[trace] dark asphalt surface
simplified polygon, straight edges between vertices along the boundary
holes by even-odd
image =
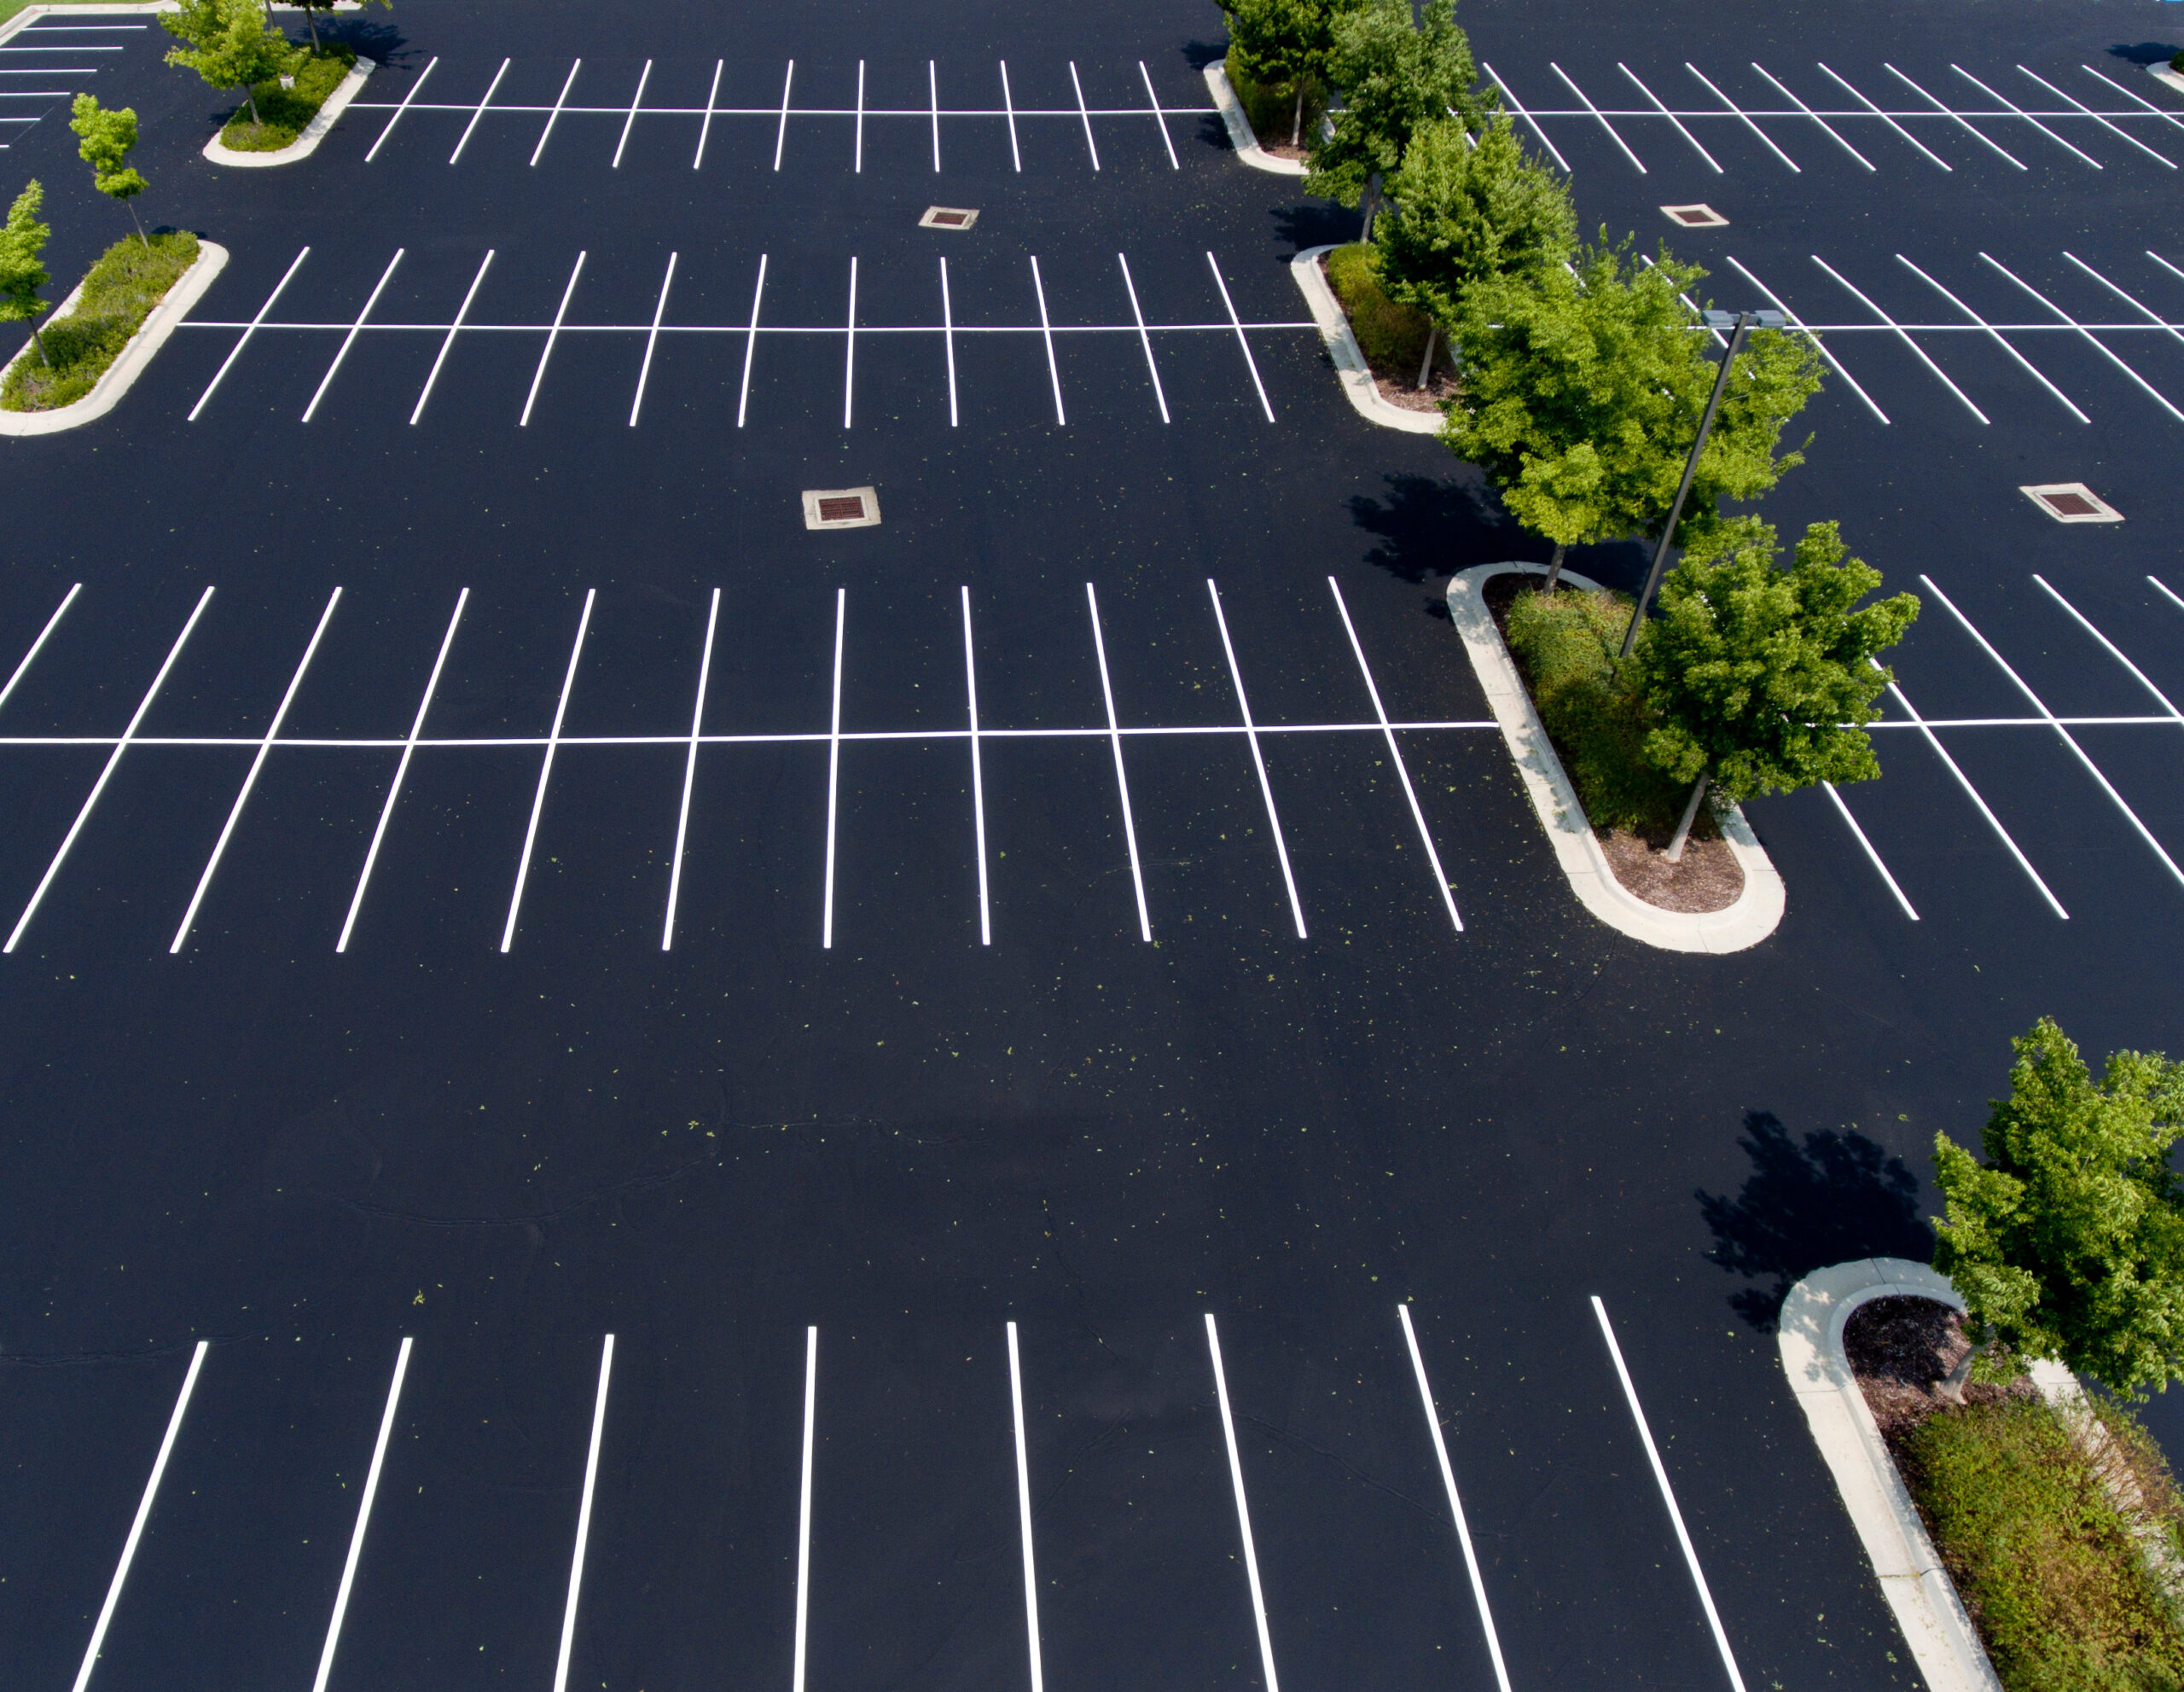
[[[618,1337],[570,1684],[791,1686],[805,1329],[820,1329],[807,1683],[815,1691],[1025,1684],[1005,1322],[1019,1323],[1048,1681],[1155,1687],[1263,1681],[1202,1315],[1219,1324],[1278,1669],[1292,1687],[1493,1683],[1396,1314],[1409,1300],[1516,1686],[1725,1683],[1587,1299],[1610,1311],[1748,1685],[1918,1683],[1799,1416],[1769,1323],[1791,1281],[1848,1257],[1923,1252],[1936,1129],[1974,1134],[2007,1039],[2042,1012],[2089,1049],[2175,1047],[2181,887],[2051,730],[1943,730],[1944,743],[2070,914],[2058,918],[1928,747],[1885,730],[1883,781],[1847,800],[1920,913],[1908,922],[1822,793],[1749,808],[1790,887],[1789,915],[1729,959],[1637,948],[1592,922],[1555,872],[1497,736],[1442,730],[1401,737],[1466,928],[1452,933],[1376,733],[1262,738],[1310,939],[1297,939],[1247,745],[1233,734],[1130,738],[1130,791],[1155,943],[1141,939],[1104,739],[983,740],[992,945],[981,946],[970,769],[962,739],[846,744],[841,754],[834,946],[821,947],[828,747],[709,747],[699,760],[673,948],[659,947],[685,749],[566,746],[556,755],[512,951],[497,950],[531,809],[537,747],[424,747],[348,948],[335,945],[398,753],[276,748],[189,939],[166,951],[252,756],[250,747],[128,753],[0,975],[9,1175],[0,1202],[0,1637],[26,1686],[67,1683],[111,1578],[192,1346],[212,1342],[93,1683],[305,1685],[314,1673],[398,1340],[416,1347],[331,1683],[545,1688],[556,1658],[602,1337]],[[469,596],[427,733],[533,740],[550,727],[588,590],[597,595],[562,731],[687,736],[713,588],[707,734],[824,735],[836,595],[845,730],[953,730],[966,723],[961,588],[970,588],[985,728],[1105,726],[1083,584],[1098,588],[1108,670],[1125,725],[1208,728],[1239,719],[1206,591],[1216,581],[1254,716],[1263,724],[1372,719],[1327,577],[1397,721],[1485,716],[1440,593],[1455,569],[1542,549],[1431,441],[1369,428],[1308,332],[1173,334],[1158,346],[1165,426],[1136,336],[859,334],[853,427],[836,336],[663,334],[630,427],[644,337],[576,333],[559,343],[526,428],[540,337],[485,330],[456,341],[421,422],[408,422],[440,337],[366,332],[305,426],[339,334],[262,331],[192,424],[234,332],[186,328],[100,425],[0,454],[9,543],[0,649],[11,669],[73,584],[84,585],[0,716],[0,734],[114,736],[214,585],[140,733],[264,732],[326,603],[343,590],[283,736],[399,741]],[[648,324],[671,253],[670,326],[746,323],[759,253],[768,323],[1225,323],[1209,249],[1246,321],[1304,316],[1285,262],[1349,223],[1243,167],[1205,115],[1095,118],[1092,171],[1068,65],[1093,106],[1206,104],[1197,67],[1219,50],[1211,8],[1092,3],[1036,16],[427,1],[351,26],[393,99],[1071,108],[1006,122],[564,115],[535,170],[541,115],[352,112],[308,165],[217,172],[196,155],[220,103],[138,36],[100,90],[142,113],[153,218],[189,224],[235,254],[196,317],[236,323],[311,248],[276,317],[447,323],[491,248],[472,322]],[[2179,699],[2184,642],[2170,463],[2184,425],[2068,334],[2014,339],[2093,421],[2080,424],[1989,340],[1921,338],[1992,423],[1978,423],[1897,340],[1831,337],[1879,422],[1839,381],[1775,521],[1833,516],[1894,586],[1926,573],[2057,712],[2158,712],[2030,578],[2036,570]],[[2038,315],[1983,249],[2085,320],[2119,321],[2071,251],[2172,320],[2175,174],[2082,119],[2099,172],[2022,125],[2018,172],[1944,119],[1920,130],[1945,173],[1877,124],[1846,132],[1871,172],[1805,121],[1548,119],[1588,222],[1658,237],[1659,206],[1705,200],[1733,220],[1673,237],[1720,304],[1750,303],[1731,253],[1815,323],[1867,321],[1817,255],[1908,322],[1949,321],[1898,251],[1985,317]],[[2171,99],[2114,50],[2179,27],[2159,5],[1654,5],[1605,15],[1554,0],[1472,7],[1473,39],[1530,105],[1693,105],[1686,57],[1747,107],[1756,58],[1817,106],[1821,58],[1879,99],[1884,60],[1936,86],[2091,64]],[[0,745],[0,915],[12,923],[80,809],[107,749]],[[2032,708],[1937,602],[1896,664],[1933,717]],[[117,232],[56,119],[0,156],[48,183],[56,277]],[[2174,853],[2176,730],[2088,728],[2079,742]],[[879,488],[880,528],[810,535],[809,486]],[[2128,515],[2066,527],[2015,491],[2082,478]],[[2107,337],[2150,384],[2184,396],[2184,347],[2161,333]],[[915,229],[932,201],[980,208],[977,229]],[[1616,547],[1576,561],[1626,581],[1642,561]]]

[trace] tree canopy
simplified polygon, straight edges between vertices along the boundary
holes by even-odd
[[[1467,39],[1455,19],[1453,0],[1426,0],[1421,17],[1414,20],[1409,0],[1367,0],[1362,7],[1336,18],[1328,74],[1345,102],[1333,120],[1333,135],[1312,150],[1306,189],[1351,206],[1366,198],[1368,232],[1377,180],[1397,167],[1414,134],[1424,125],[1454,116],[1467,129],[1479,125],[1490,103],[1475,85],[1476,71]]]
[[[125,162],[138,139],[137,118],[133,108],[105,109],[90,92],[79,92],[73,100],[70,128],[80,137],[79,155],[92,166],[96,189],[125,205],[148,185],[142,174]],[[140,238],[148,248],[140,220],[136,220]],[[131,206],[132,219],[136,220],[135,208]]]
[[[1462,292],[1478,282],[1500,276],[1535,276],[1560,268],[1577,247],[1576,216],[1562,182],[1544,165],[1527,155],[1505,114],[1491,114],[1473,145],[1461,121],[1447,118],[1428,120],[1410,137],[1399,167],[1387,180],[1388,210],[1376,221],[1374,241],[1380,255],[1380,274],[1389,294],[1443,324],[1455,323]]]
[[[42,263],[42,250],[51,232],[50,226],[38,220],[43,203],[42,184],[33,178],[14,202],[0,230],[0,322],[31,321],[42,361],[47,357],[34,320],[49,308],[37,294],[49,280],[49,273]]]
[[[1936,1268],[1949,1276],[1966,1302],[1968,1325],[2023,1356],[2053,1358],[2123,1394],[2184,1375],[2184,1185],[2169,1166],[2169,1153],[2184,1131],[2184,1067],[2159,1055],[2123,1050],[2111,1055],[2100,1081],[2053,1020],[2045,1018],[2015,1042],[2010,1097],[1993,1102],[1981,1141],[1984,1163],[1943,1133],[1935,1138],[1936,1177],[1946,1200],[1947,1218],[1937,1220]]]
[[[1337,17],[1356,3],[1356,0],[1228,0],[1225,6],[1229,30],[1227,63],[1230,71],[1269,88],[1288,90],[1326,79]]]
[[[217,89],[242,87],[254,122],[259,121],[253,86],[290,68],[299,52],[270,21],[261,0],[182,0],[177,10],[160,15],[161,24],[186,44],[170,49],[166,61],[195,69],[208,84]]]

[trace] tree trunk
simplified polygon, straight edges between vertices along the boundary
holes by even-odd
[[[125,201],[130,211],[142,244],[147,251],[149,251],[148,240],[145,234],[139,217],[132,203]]]
[[[1418,391],[1423,391],[1427,387],[1434,354],[1438,342],[1438,324],[1429,324],[1429,336],[1415,387]]]
[[[1294,148],[1301,148],[1302,114],[1304,102],[1305,88],[1300,80],[1297,90],[1292,125],[1292,135],[1291,145]]]
[[[254,90],[250,84],[245,84],[247,104],[250,111],[253,125],[262,128],[262,119],[255,104]]]
[[[1551,595],[1555,591],[1559,582],[1559,579],[1568,548],[1566,544],[1557,544],[1554,551],[1543,592]]]
[[[1672,863],[1680,862],[1701,802],[1708,788],[1710,778],[1708,772],[1702,770],[1694,784],[1691,796],[1664,855],[1667,861]]]
[[[307,26],[311,37],[312,50],[315,55],[320,50],[320,43],[316,32],[315,20],[315,6],[308,0],[305,0]]]
[[[1937,1383],[1935,1391],[1947,1402],[1960,1406],[1964,1404],[1964,1391],[1975,1361],[1988,1349],[1990,1340],[1983,1340],[1970,1349],[1949,1375]]]
[[[32,327],[33,339],[38,349],[42,364],[49,369],[52,362],[43,343],[42,334],[34,322]]]
[[[1362,241],[1370,241],[1373,224],[1378,212],[1380,195],[1380,175],[1376,171],[1368,180],[1363,201],[1362,226],[1360,238]]]

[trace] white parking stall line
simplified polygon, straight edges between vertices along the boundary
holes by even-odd
[[[1101,166],[1095,142],[1076,64],[1071,60],[1069,67],[1093,170],[1098,174]]]
[[[781,170],[790,108],[791,90],[793,84],[794,62],[793,57],[787,62],[775,150],[772,168],[777,174]]]
[[[639,375],[634,393],[628,423],[630,427],[636,427],[671,287],[679,257],[678,253],[671,253],[646,342]]]
[[[335,946],[336,953],[346,951],[375,863],[416,747],[470,591],[467,586],[461,589],[395,770]]]
[[[2016,67],[2019,71],[2052,93],[2166,167],[2175,170],[2176,163],[2140,141],[2105,116],[2083,104],[2057,86],[2019,63]]]
[[[72,1692],[85,1692],[154,1503],[210,1343],[202,1340],[195,1343],[183,1384],[123,1548],[114,1574],[96,1621],[87,1649],[75,1679]]]
[[[1591,100],[1561,68],[1559,64],[1550,61],[1550,67],[1565,84],[1623,153],[1641,174],[1647,174],[1647,167]]]
[[[631,131],[638,112],[653,61],[648,58],[644,64],[613,158],[611,168],[619,169]]]
[[[550,730],[543,749],[541,768],[499,951],[506,955],[511,949],[551,770],[561,741],[561,732],[595,599],[596,590],[588,590]]]
[[[123,757],[213,595],[213,586],[206,585],[185,624],[111,753],[95,782],[0,951],[13,954]],[[90,1659],[87,1658],[84,1673],[88,1675]]]
[[[1695,324],[1702,320],[1702,311],[1688,293],[1680,290],[1677,297],[1691,314]],[[1726,350],[1728,345],[1728,340],[1719,330],[1708,327],[1705,331],[1716,346]],[[1647,270],[1659,268],[1649,255],[1641,253],[1638,256]]]
[[[1759,280],[1755,274],[1732,255],[1725,255],[1727,261],[1750,282],[1777,310],[1780,310],[1793,329],[1806,335],[1821,355],[1868,408],[1881,424],[1889,425],[1891,420],[1850,373],[1833,350],[1827,346],[1817,331],[1809,329],[1775,292]]]
[[[1017,1323],[1010,1320],[1006,1328],[1009,1361],[1011,1398],[1019,1500],[1019,1513],[1029,1656],[1030,1692],[1044,1692],[1033,1538],[1031,1499],[1022,1398],[1021,1371]]]
[[[502,65],[489,86],[485,95],[474,109],[449,160],[450,166],[456,164],[479,122],[512,61],[505,57]]]
[[[1395,732],[1385,711],[1336,579],[1329,574],[1328,582],[1391,757],[1408,801],[1436,886],[1455,932],[1463,933],[1463,926],[1448,881],[1397,741]]]
[[[1306,927],[1262,751],[1227,625],[1217,587],[1211,578],[1206,584],[1236,695],[1242,727],[1257,773],[1298,940],[1307,939]]]
[[[839,755],[843,738],[840,722],[844,639],[845,619],[845,589],[838,589],[831,711],[828,747],[828,801],[822,919],[822,949],[831,949],[833,935],[836,859]],[[802,1610],[799,1598],[799,1687],[801,1683],[802,1639]],[[809,1480],[809,1409],[807,1405],[807,1507]],[[813,1341],[816,1349],[816,1329]]]
[[[939,259],[939,272],[944,320],[943,329],[951,428],[959,426],[957,378],[954,346],[955,328],[952,317],[952,304],[945,256]]]
[[[707,97],[706,110],[692,165],[694,172],[701,167],[712,121],[717,111],[718,89],[724,69],[724,59],[718,59]]]
[[[341,588],[335,586],[264,736],[258,742],[255,753],[171,944],[170,955],[178,954],[187,941],[189,932],[282,724],[341,597]]]
[[[1734,114],[1792,172],[1801,173],[1801,168],[1757,124],[1755,119],[1738,107],[1710,79],[1688,61],[1685,61],[1685,67]]]
[[[2150,574],[2145,579],[2181,610],[2184,610],[2184,600],[2158,579]]]
[[[2180,885],[2184,887],[2184,871],[2126,801],[2069,730],[1982,633],[1928,575],[1922,573],[1920,578],[1960,625],[2013,683],[2065,745]]]
[[[593,1508],[614,1347],[614,1334],[604,1335],[595,1406],[554,1684],[554,1692],[566,1692],[578,1608],[581,1584]]]
[[[1716,173],[1722,174],[1722,168],[1710,153],[1699,142],[1677,116],[1666,107],[1647,84],[1623,61],[1618,61],[1618,67],[1664,118],[1668,120]]]
[[[561,114],[583,61],[580,57],[574,60],[529,160],[530,166],[535,168],[538,164],[549,138]]]
[[[2184,423],[2184,414],[2102,341],[2042,294],[1983,250],[1978,256],[1986,263],[2009,279],[2076,332],[2166,410],[2175,419]]]
[[[2161,118],[2175,127],[2184,130],[2184,119],[2171,112],[2153,103],[2090,66],[2081,63],[2081,68],[2130,99],[2150,113]]]
[[[1264,1692],[1279,1692],[1269,1628],[1249,1515],[1247,1498],[1214,1314],[1206,1312],[1205,1321],[1245,1561],[1264,1677]]]
[[[1592,1305],[1695,1587],[1731,1687],[1737,1692],[1745,1692],[1745,1684],[1664,1465],[1602,1300],[1594,1294]]]
[[[843,427],[845,431],[852,427],[854,356],[857,326],[857,296],[858,273],[858,259],[854,255],[851,259],[845,342],[845,357]]]
[[[966,670],[968,727],[979,888],[981,945],[991,945],[990,898],[979,729],[970,599],[967,585],[961,586],[961,596]]]
[[[585,251],[579,251],[545,340],[519,422],[519,427],[527,427],[543,379],[548,363],[561,333],[568,308],[587,256]]]
[[[2018,169],[2024,171],[2030,168],[1962,116],[1891,63],[1884,61],[1884,67],[1926,100],[1940,113],[1948,117],[1986,147]]]
[[[808,1327],[800,1481],[792,1686],[791,1692],[805,1692],[810,1555],[814,1455],[817,1327]]]
[[[999,61],[1000,77],[1004,99],[1004,108],[1011,146],[1014,170],[1019,174],[1022,170],[1015,113],[1011,93],[1006,61]]]
[[[1147,93],[1151,115],[1154,117],[1173,169],[1180,170],[1179,161],[1165,123],[1165,114],[1160,106],[1158,95],[1153,89],[1145,61],[1140,60],[1139,65]]]
[[[931,103],[931,127],[933,172],[938,175],[942,170],[939,117],[940,113],[938,102],[937,65],[933,60],[928,60],[929,93]]]
[[[762,253],[756,282],[747,333],[746,356],[742,371],[736,424],[740,430],[745,426],[753,358],[759,325],[760,309],[769,256]]]
[[[661,945],[663,951],[671,949],[684,858],[690,807],[722,591],[716,586],[712,592],[698,682],[674,846]]]
[[[1934,732],[1934,726],[1923,718],[1912,705],[1898,683],[1891,680],[1888,689],[1920,733],[1952,774],[1991,829],[2059,918],[2068,921],[2068,913]],[[1869,658],[1868,661],[1877,671],[1883,667]]]
[[[1043,339],[1058,426],[1066,426],[1052,328],[1043,294],[1043,289],[1037,255],[1030,255],[1030,261],[1039,314],[1041,332]]]
[[[1958,65],[1952,63],[1951,68],[2005,108],[2008,113],[2022,119],[2096,169],[2106,169],[2102,163],[2082,150]]]
[[[1273,423],[1275,418],[1242,323],[1236,311],[1219,266],[1212,252],[1207,251],[1206,257],[1239,344],[1245,358],[1257,392],[1268,422]]]
[[[2082,422],[2090,424],[2090,419],[1992,325],[1899,252],[1896,258],[1952,304]]]
[[[1499,90],[1516,113],[1532,130],[1542,144],[1566,174],[1573,174],[1567,161],[1555,147],[1535,118],[1514,95],[1503,78],[1488,63],[1481,60],[1480,65],[1489,82]]]
[[[412,1350],[413,1338],[404,1335],[400,1343],[381,1422],[359,1502],[358,1510],[311,1692],[326,1692],[384,1463]]]
[[[488,249],[453,321],[450,325],[410,419],[411,427],[417,425],[457,334],[463,326],[473,303],[495,255],[493,249]]]
[[[83,584],[78,582],[73,584],[25,654],[3,686],[0,686],[0,708],[3,706],[80,591]]]
[[[1755,61],[1751,62],[1753,69],[1793,103],[1802,113],[1811,120],[1870,172],[1877,168],[1843,136],[1773,74]]]
[[[1118,257],[1132,308],[1133,318],[1141,345],[1162,421],[1166,425],[1171,421],[1160,381],[1147,329],[1141,309],[1125,256],[1118,252]]]
[[[858,61],[857,103],[855,128],[854,173],[861,173],[864,127],[866,73],[865,61]]]
[[[1824,780],[1820,784],[1827,793],[1840,816],[1910,921],[1920,921],[1918,914],[1858,823],[1833,783]]]
[[[2174,721],[2184,727],[2184,712],[2107,637],[2039,573],[2035,572],[2032,578],[2077,623],[2088,633],[2153,696]]]
[[[1874,103],[1859,90],[1823,61],[1816,61],[1820,69],[1847,91],[1873,115],[1879,118],[1903,139],[1946,172],[1953,172],[1954,167],[1920,141],[1892,115]]]
[[[1088,606],[1101,683],[1111,746],[1142,941],[1149,944],[1152,939],[1147,904],[1135,830],[1123,753],[1122,739],[1105,652],[1101,623],[1093,583],[1086,583]]]
[[[309,423],[341,366],[406,250],[398,248],[369,297],[356,320],[350,326],[331,363],[302,416],[301,422]]]
[[[264,320],[311,249],[306,245],[300,251],[248,324],[188,416],[186,421],[195,422]]]
[[[1847,276],[1816,253],[1811,255],[1812,261],[1844,286],[1859,303],[1896,333],[1896,337],[1917,355],[1919,360],[1940,380],[1942,385],[1965,404],[1963,407],[1983,423],[1989,422],[1987,414],[1972,403],[1972,397],[1949,379],[1949,373],[1926,355],[1926,349],[1911,338],[1910,332],[1878,305]]]

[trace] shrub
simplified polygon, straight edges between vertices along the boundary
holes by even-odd
[[[167,291],[197,258],[200,245],[194,233],[170,230],[153,235],[148,247],[125,238],[108,249],[88,273],[78,306],[67,317],[48,322],[42,335],[50,365],[43,363],[33,349],[15,362],[0,389],[0,408],[18,411],[44,410],[66,404],[87,395]]]
[[[1234,54],[1226,62],[1226,74],[1262,148],[1288,145],[1296,127],[1296,86],[1263,85],[1243,73]],[[1314,79],[1305,82],[1301,136],[1303,145],[1308,152],[1318,139],[1327,108],[1327,90]]]
[[[1424,357],[1431,323],[1422,312],[1391,299],[1381,284],[1377,251],[1362,242],[1338,247],[1327,255],[1327,276],[1332,287],[1346,311],[1360,348],[1374,373],[1395,379],[1413,380]]]
[[[276,78],[257,85],[253,92],[262,122],[253,125],[247,102],[228,119],[220,137],[224,145],[236,151],[274,151],[293,143],[354,66],[357,55],[346,46],[330,45],[304,55],[299,61],[293,89],[282,89]]]

